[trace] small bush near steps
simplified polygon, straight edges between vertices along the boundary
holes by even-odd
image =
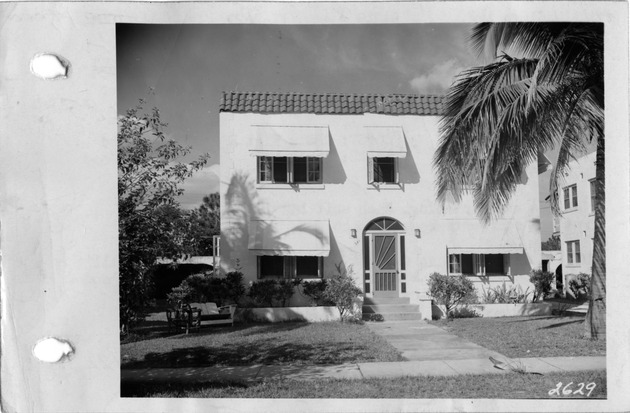
[[[459,304],[476,301],[476,292],[473,284],[469,279],[464,276],[451,276],[434,273],[430,277],[428,283],[429,290],[427,294],[439,305],[445,306],[446,312],[448,318],[453,318],[453,309]]]
[[[336,264],[337,273],[327,280],[326,288],[321,296],[326,300],[335,304],[339,311],[341,321],[356,319],[353,312],[355,301],[362,292],[360,288],[355,285],[353,274],[352,265],[347,268],[343,268],[341,264]]]

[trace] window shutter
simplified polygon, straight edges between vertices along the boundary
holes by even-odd
[[[286,278],[293,278],[294,274],[292,270],[293,270],[293,265],[292,265],[294,257],[289,257],[285,256],[283,260],[284,268],[284,272],[283,277]]]
[[[510,256],[509,254],[504,254],[503,256],[503,260],[504,270],[505,274],[509,276],[511,275]]]
[[[368,183],[370,184],[374,183],[374,161],[372,157],[368,157]]]
[[[319,278],[323,278],[323,267],[324,257],[318,257],[318,276]]]
[[[475,271],[476,275],[485,275],[485,258],[484,254],[474,254],[473,258],[474,260]]]
[[[293,157],[287,157],[287,183],[292,183],[294,182],[293,171]]]
[[[399,177],[399,160],[398,158],[394,158],[395,179],[395,181],[396,185],[397,184],[400,182]]]

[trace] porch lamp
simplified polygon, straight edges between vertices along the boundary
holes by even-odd
[[[357,233],[356,229],[351,229],[351,235],[354,239],[355,238],[357,237]]]
[[[416,238],[421,238],[421,233],[420,229],[415,229],[414,231]]]

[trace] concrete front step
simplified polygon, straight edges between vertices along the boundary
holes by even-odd
[[[398,312],[396,313],[363,313],[363,320],[370,321],[391,321],[414,320],[423,320],[422,314],[419,312]]]
[[[585,303],[580,305],[566,310],[565,313],[569,315],[586,315],[588,311],[588,303]]]
[[[372,305],[363,305],[363,313],[380,313],[417,312],[419,311],[419,305],[405,304],[376,304]]]
[[[366,297],[364,300],[364,305],[369,305],[392,304],[410,304],[410,297],[391,297],[387,298],[383,297]]]

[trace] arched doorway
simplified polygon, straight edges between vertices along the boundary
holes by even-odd
[[[563,296],[567,293],[566,292],[564,284],[564,280],[563,276],[562,265],[560,265],[556,268],[555,273],[555,277],[556,289],[557,291],[561,291]]]
[[[375,297],[397,297],[402,293],[406,293],[405,235],[405,230],[401,223],[395,219],[388,217],[379,217],[366,225],[363,234],[364,287],[365,294],[371,294]]]

